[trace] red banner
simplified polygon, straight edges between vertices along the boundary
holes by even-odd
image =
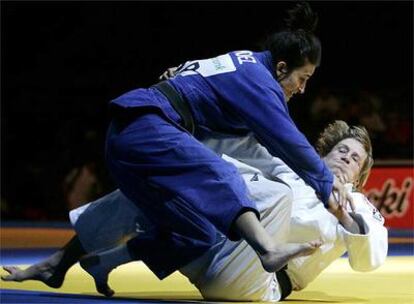
[[[385,219],[385,224],[387,227],[404,229],[414,229],[414,188],[413,190],[414,174],[413,167],[379,167],[377,168],[373,168],[364,190],[365,193],[369,199],[379,210]]]

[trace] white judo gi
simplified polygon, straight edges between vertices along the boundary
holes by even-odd
[[[222,156],[237,167],[248,187],[250,198],[256,202],[264,227],[277,242],[306,242],[320,238],[324,243],[316,252],[309,256],[292,259],[288,265],[287,273],[295,291],[304,288],[335,260],[347,252],[350,265],[355,271],[371,271],[385,262],[388,246],[388,236],[384,224],[384,220],[376,208],[360,193],[353,193],[357,213],[364,226],[364,234],[352,234],[345,230],[335,217],[323,205],[318,199],[313,189],[309,186],[279,159],[273,157],[252,137],[243,138],[211,139],[206,142],[216,151],[224,150],[244,163],[226,156]],[[253,301],[279,301],[281,297],[281,290],[275,274],[265,272],[256,254],[244,241],[234,242],[227,240],[223,235],[218,235],[217,242],[206,254],[179,270],[200,290],[205,299],[214,300]],[[89,252],[110,247],[136,233],[150,233],[152,223],[146,218],[118,190],[107,196],[70,212],[70,219],[85,249]],[[278,178],[289,184],[291,191],[282,183],[273,181]]]

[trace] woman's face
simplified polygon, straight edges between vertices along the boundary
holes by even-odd
[[[284,77],[282,72],[277,67],[277,76],[283,77],[279,82],[283,89],[285,96],[286,102],[288,102],[292,96],[298,93],[303,94],[305,90],[308,79],[312,76],[315,71],[316,67],[314,64],[308,63],[303,66],[299,68],[294,69],[291,73]]]
[[[333,148],[324,158],[325,161],[330,169],[331,169],[332,173],[342,180],[349,183],[358,184],[358,179],[363,165],[367,157],[367,153],[363,146],[360,142],[353,138],[346,138],[337,143]]]

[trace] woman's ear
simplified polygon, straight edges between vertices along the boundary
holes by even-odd
[[[276,64],[276,75],[278,78],[281,77],[286,76],[288,72],[287,67],[287,66],[286,62],[282,61],[281,61]]]

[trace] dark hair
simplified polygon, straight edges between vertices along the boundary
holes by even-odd
[[[289,72],[296,68],[304,66],[308,62],[316,66],[320,66],[321,56],[321,44],[319,40],[313,33],[318,23],[318,17],[316,13],[314,13],[308,3],[304,2],[300,2],[294,7],[288,11],[288,17],[285,19],[286,29],[282,31],[270,35],[265,43],[264,48],[270,51],[275,65],[281,61],[285,61]]]

